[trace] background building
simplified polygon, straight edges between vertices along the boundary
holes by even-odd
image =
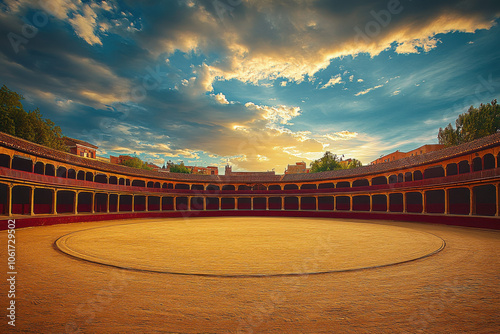
[[[306,163],[302,161],[303,162],[298,162],[294,165],[288,165],[286,171],[285,169],[285,174],[292,174],[305,173],[309,173],[310,169],[308,168]]]
[[[133,157],[126,155],[121,155],[117,157],[115,156],[110,156],[110,162],[116,164],[122,164],[123,162],[133,158]]]
[[[184,165],[184,167],[190,170],[192,174],[203,175],[218,175],[218,167],[210,166],[205,167],[193,166],[185,166],[183,162],[181,160],[180,165]],[[166,165],[165,171],[170,171],[170,167],[174,165],[173,161],[168,161]]]
[[[191,170],[193,174],[212,175],[218,175],[218,167],[210,166],[205,167],[191,166],[185,166],[190,169],[192,169]]]
[[[232,166],[226,164],[225,169],[225,175],[228,176],[243,176],[250,177],[255,176],[253,177],[271,176],[275,176],[275,171],[257,172],[232,172]]]
[[[437,151],[445,147],[444,145],[438,144],[427,144],[429,145],[424,145],[411,151],[407,152],[402,152],[398,150],[394,152],[387,155],[383,156],[376,160],[371,162],[371,164],[376,164],[393,161],[412,156],[415,156],[430,152]]]
[[[96,158],[96,151],[98,147],[87,142],[80,140],[68,137],[63,137],[64,142],[69,149],[71,153],[80,156],[90,158]]]

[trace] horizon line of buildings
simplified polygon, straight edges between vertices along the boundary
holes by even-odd
[[[63,137],[63,140],[71,153],[80,156],[114,164],[120,164],[135,157],[127,155],[111,156],[108,158],[96,156],[98,147],[85,141],[68,137]],[[443,144],[426,144],[407,152],[397,151],[384,155],[370,163],[371,165],[389,162],[401,159],[407,157],[420,155],[439,150],[445,147]],[[293,165],[288,164],[283,174],[292,174],[309,173],[310,169],[304,161],[297,162]],[[201,167],[197,166],[184,166],[191,170],[191,174],[214,175],[219,175],[218,171],[218,167],[214,166]],[[259,172],[233,172],[232,167],[228,164],[225,168],[225,175],[244,175],[250,173],[263,173],[275,175],[275,171]],[[170,172],[170,168],[173,164],[170,160],[167,164],[161,167],[151,163],[146,164],[155,171],[166,172]],[[347,159],[340,162],[344,164],[349,164],[353,159]]]

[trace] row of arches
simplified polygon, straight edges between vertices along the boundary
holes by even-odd
[[[103,173],[81,170],[69,169],[62,165],[57,167],[50,163],[44,163],[40,161],[33,164],[33,161],[29,158],[15,154],[12,159],[7,154],[0,154],[0,167],[2,167],[43,175],[93,182],[105,184],[155,188],[173,188],[173,184],[165,183],[155,182],[151,181],[147,182],[143,180],[137,180],[124,177],[120,177],[113,175],[109,176]]]
[[[68,169],[64,166],[56,167],[52,164],[39,161],[33,164],[30,158],[18,155],[11,156],[4,154],[0,154],[0,167],[5,167],[37,174],[93,182],[104,184],[119,185],[149,188],[206,191],[210,192],[221,191],[260,191],[326,189],[341,188],[362,187],[402,183],[455,175],[497,168],[500,164],[500,154],[495,158],[493,154],[489,153],[481,157],[477,156],[471,162],[464,160],[457,163],[450,163],[445,166],[432,166],[423,171],[418,170],[403,172],[395,174],[376,176],[370,179],[365,178],[347,181],[295,184],[295,183],[265,185],[261,184],[248,184],[238,185],[226,184],[222,185],[214,184],[196,184],[150,181],[120,177],[113,175],[108,176],[103,173],[72,169]]]
[[[288,195],[233,197],[209,196],[171,196],[140,194],[123,194],[60,189],[23,185],[10,186],[0,182],[0,214],[5,215],[21,215],[98,213],[161,211],[190,210],[298,210],[388,212],[446,214],[492,216],[498,215],[498,185],[489,184],[466,187],[460,187],[391,193],[335,195],[324,196],[320,195],[286,196]]]

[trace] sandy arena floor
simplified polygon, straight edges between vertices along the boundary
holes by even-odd
[[[175,219],[151,219],[71,224],[16,230],[17,267],[16,288],[16,326],[13,332],[4,313],[0,333],[344,333],[500,333],[500,232],[496,231],[425,224],[375,221],[320,219],[235,217],[231,218]],[[0,286],[3,295],[1,308],[6,311],[8,286],[4,269]],[[7,246],[0,250],[3,265],[7,265]],[[7,232],[1,231],[0,239],[7,241]]]

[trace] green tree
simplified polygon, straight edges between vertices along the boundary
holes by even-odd
[[[438,132],[438,142],[447,146],[452,146],[468,142],[495,133],[500,130],[500,105],[497,104],[497,100],[496,99],[486,105],[481,104],[478,109],[471,106],[467,112],[459,115],[455,123],[456,129],[450,124],[443,129],[441,127]]]
[[[121,162],[121,166],[122,165],[139,169],[152,170],[152,168],[148,166],[147,162],[143,162],[140,158],[136,157],[132,157],[132,158]]]
[[[340,158],[335,154],[330,153],[332,152],[326,151],[323,157],[312,162],[311,162],[310,166],[311,166],[310,172],[313,173],[319,172],[326,171],[341,169],[343,168],[341,163],[340,162]]]
[[[327,151],[322,158],[313,161],[310,165],[311,167],[310,172],[313,173],[325,171],[345,169],[349,169],[356,168],[362,166],[362,162],[356,159],[352,159],[349,163],[342,162],[341,158],[340,158],[335,154],[330,153],[332,152]]]
[[[63,135],[60,127],[55,125],[55,123],[49,119],[42,119],[42,115],[37,107],[36,109],[28,113],[28,118],[31,125],[32,123],[34,137],[33,141],[42,145],[54,148],[60,150],[64,151],[68,151],[67,147],[62,139]]]
[[[459,131],[454,129],[450,122],[444,129],[440,128],[438,134],[438,142],[447,146],[452,146],[460,144],[459,139]]]
[[[59,150],[69,151],[62,139],[62,130],[49,119],[43,119],[38,107],[34,111],[25,112],[21,101],[25,98],[21,95],[12,91],[3,85],[0,91],[0,131],[49,147]]]
[[[187,168],[182,161],[180,164],[170,164],[170,166],[169,171],[173,173],[184,173],[188,174],[192,173],[191,169]]]
[[[356,159],[352,159],[349,163],[346,168],[349,169],[360,167],[362,166],[362,165],[361,161],[360,161]]]

